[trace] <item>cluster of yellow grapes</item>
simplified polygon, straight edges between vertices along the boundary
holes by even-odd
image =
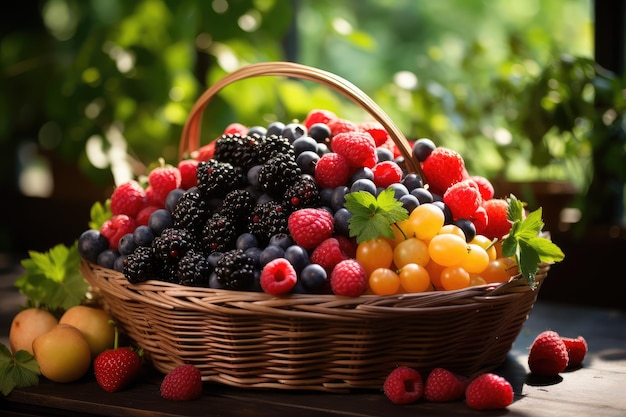
[[[445,219],[443,211],[435,204],[422,204],[414,209],[407,220],[394,225],[395,239],[379,238],[360,243],[357,248],[356,258],[366,271],[369,277],[369,292],[378,295],[388,295],[400,293],[411,293],[438,290],[456,290],[476,285],[505,282],[519,273],[514,259],[501,256],[499,243],[493,244],[486,236],[478,235],[468,242],[462,229],[452,224],[444,224]]]

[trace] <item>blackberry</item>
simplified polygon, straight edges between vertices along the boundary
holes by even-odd
[[[174,227],[187,229],[195,233],[199,232],[203,227],[210,212],[206,201],[199,192],[186,192],[179,199],[171,215],[173,224]]]
[[[223,288],[235,290],[244,290],[250,287],[254,280],[255,274],[254,261],[240,249],[234,249],[225,253],[222,258],[218,261],[215,270],[218,282]]]
[[[261,136],[255,134],[243,136],[239,134],[226,134],[217,139],[215,146],[215,150],[213,158],[221,162],[226,162],[239,167],[246,172],[251,167],[259,163],[259,156],[258,149],[260,145]]]
[[[295,158],[295,152],[293,146],[288,139],[278,135],[270,135],[262,138],[258,148],[258,157],[260,164],[265,162],[277,155],[288,155]]]
[[[226,216],[216,213],[207,220],[201,235],[202,244],[207,253],[218,252],[224,252],[235,248],[236,242],[239,232],[235,222]]]
[[[292,185],[288,186],[283,196],[283,201],[286,207],[292,210],[295,210],[307,207],[319,207],[321,203],[320,193],[317,184],[313,178],[309,176],[301,176]]]
[[[269,160],[264,164],[259,172],[259,182],[263,190],[269,194],[278,198],[282,197],[288,187],[297,181],[301,174],[301,169],[297,164],[294,157],[289,155],[276,155]]]
[[[172,228],[166,229],[157,237],[153,241],[152,246],[156,263],[158,267],[163,268],[167,276],[169,273],[168,268],[177,266],[179,260],[189,251],[197,247],[197,242],[195,237],[189,230],[182,228]]]
[[[155,278],[153,252],[151,247],[143,246],[138,246],[132,253],[127,256],[123,266],[123,274],[128,281],[133,284],[143,282]]]
[[[267,243],[273,235],[284,233],[288,233],[288,223],[289,211],[281,204],[274,201],[268,201],[256,205],[251,215],[248,226],[249,231],[258,238],[260,243]]]
[[[255,203],[252,195],[248,190],[242,189],[230,191],[224,198],[219,213],[231,219],[237,224],[245,224],[250,215]]]
[[[200,192],[205,198],[220,197],[232,190],[240,188],[244,183],[244,178],[241,168],[234,166],[227,162],[222,162],[212,159],[212,160],[199,162],[197,169],[198,188]]]
[[[178,277],[178,284],[183,285],[201,287],[208,287],[209,283],[209,277],[213,271],[213,269],[209,264],[205,255],[199,251],[189,250],[179,262],[177,271]]]

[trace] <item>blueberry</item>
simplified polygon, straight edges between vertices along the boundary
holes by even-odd
[[[254,135],[263,136],[267,135],[267,130],[265,127],[256,125],[258,126],[253,126],[248,129],[247,135],[251,135],[250,136]]]
[[[281,135],[283,130],[285,127],[284,123],[283,123],[279,121],[274,121],[268,125],[266,134],[267,136],[276,135]]]
[[[378,162],[389,161],[393,161],[394,159],[394,155],[389,149],[381,147],[377,147],[376,151],[378,159]]]
[[[165,207],[170,213],[173,212],[179,199],[185,192],[186,191],[178,188],[169,192],[165,200]]]
[[[293,238],[289,235],[285,233],[279,233],[275,235],[274,235],[270,238],[269,245],[276,245],[281,247],[284,249],[294,244]]]
[[[416,188],[412,190],[411,189],[410,194],[415,196],[421,204],[432,203],[434,200],[432,195],[431,192],[424,188]]]
[[[400,183],[394,183],[387,187],[393,189],[394,193],[394,197],[397,201],[398,200],[404,195],[410,194],[407,188],[407,187]]]
[[[83,232],[78,239],[78,251],[81,256],[82,257],[92,263],[97,263],[97,259],[101,252],[109,248],[108,240],[96,230],[90,229]]]
[[[448,206],[442,201],[434,201],[432,204],[436,205],[438,207],[443,211],[444,215],[444,224],[451,224],[453,220],[453,216],[452,212]]]
[[[248,249],[254,247],[258,247],[258,240],[254,234],[247,232],[239,235],[236,241],[236,248],[246,251]]]
[[[345,195],[349,192],[349,188],[346,186],[339,186],[334,189],[330,203],[330,207],[335,211],[343,207],[345,203]]]
[[[120,255],[118,252],[111,249],[106,249],[98,255],[97,264],[105,268],[114,269],[114,264],[116,260]]]
[[[318,292],[326,287],[328,277],[327,273],[323,267],[318,264],[309,264],[303,268],[300,274],[300,280],[305,288],[311,292]]]
[[[355,182],[360,179],[367,179],[373,181],[374,179],[374,175],[372,169],[367,167],[359,167],[354,171],[349,180],[349,184],[353,184]]]
[[[308,135],[315,140],[320,143],[326,143],[330,141],[331,133],[331,129],[324,123],[316,123],[311,125],[308,132]]]
[[[305,150],[299,154],[296,158],[296,163],[303,173],[307,174],[314,175],[315,171],[315,167],[320,158],[320,157],[317,153],[313,151]]]
[[[474,223],[467,219],[457,219],[452,223],[457,226],[464,232],[467,242],[472,241],[476,235],[476,229]]]
[[[256,165],[254,166],[253,166],[247,171],[246,176],[248,184],[256,188],[260,188],[259,179],[259,173],[262,167],[262,165]]]
[[[262,249],[257,246],[253,246],[255,247],[250,247],[244,250],[245,254],[249,256],[252,260],[256,268],[260,268],[260,255],[262,251]]]
[[[127,257],[125,256],[118,256],[115,260],[114,262],[113,269],[118,272],[123,273],[124,267],[125,262]]]
[[[350,192],[366,191],[367,192],[373,195],[377,194],[376,193],[376,186],[374,182],[372,180],[368,179],[358,179],[352,184],[350,188]]]
[[[288,123],[281,132],[281,136],[289,140],[290,143],[292,143],[297,139],[307,134],[307,128],[303,124],[297,123]]]
[[[423,186],[423,181],[420,175],[413,173],[409,173],[403,178],[401,182],[406,186],[409,191],[410,192],[417,188],[422,188]]]
[[[410,214],[414,209],[420,205],[420,203],[416,196],[409,194],[407,194],[400,197],[399,201],[407,211]]]
[[[436,147],[433,141],[427,138],[419,138],[414,144],[412,150],[413,154],[419,162],[424,162],[430,154]]]
[[[330,152],[330,150],[326,143],[318,143],[316,150],[316,152],[320,157],[325,154]]]
[[[173,224],[170,212],[165,209],[156,209],[151,215],[148,221],[148,225],[153,232],[154,236],[159,236],[163,230],[172,227]]]
[[[332,196],[334,192],[334,188],[322,188],[320,191],[320,195],[321,205],[326,206],[331,206]]]
[[[222,258],[224,254],[222,252],[216,251],[214,252],[213,252],[207,256],[207,262],[211,268],[215,268],[215,265],[216,267],[218,261]]]
[[[261,251],[259,258],[259,264],[261,268],[271,261],[275,259],[283,257],[286,251],[281,247],[277,245],[269,245]]]
[[[120,238],[118,245],[118,250],[121,255],[128,255],[134,252],[137,245],[135,241],[133,233],[127,233]]]
[[[217,274],[214,272],[212,272],[209,277],[209,287],[213,289],[223,289],[223,287],[219,282],[217,278]]]
[[[134,239],[137,246],[151,246],[152,242],[154,239],[154,234],[151,228],[146,225],[140,225],[134,230],[133,235]]]
[[[306,265],[310,264],[308,252],[302,246],[296,245],[292,245],[287,248],[284,252],[284,258],[288,260],[292,265],[298,274]]]
[[[292,143],[296,156],[301,154],[302,152],[307,151],[315,152],[317,148],[317,142],[312,138],[308,136],[301,136]]]
[[[349,235],[349,220],[353,215],[345,208],[341,208],[335,212],[334,217],[334,232],[341,235],[348,237]]]

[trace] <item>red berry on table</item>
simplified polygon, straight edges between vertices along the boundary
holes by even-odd
[[[373,181],[377,187],[381,187],[386,188],[393,184],[400,183],[403,175],[401,167],[397,163],[393,161],[383,161],[376,164],[372,169],[374,177]]]
[[[513,390],[511,384],[504,378],[498,375],[491,373],[486,373],[479,376],[470,382],[465,392],[466,404],[471,408],[479,410],[494,409],[499,409],[508,407],[513,402]]]
[[[289,293],[296,284],[297,282],[297,274],[292,264],[286,258],[276,258],[265,265],[261,271],[260,282],[262,289],[267,293],[276,296]]]
[[[346,158],[338,153],[330,152],[321,156],[315,166],[314,177],[320,188],[335,188],[344,185],[348,180],[352,171]]]
[[[331,237],[320,243],[312,252],[310,258],[311,263],[318,264],[324,268],[327,272],[331,272],[338,263],[349,258],[343,251],[338,239]]]
[[[424,390],[424,386],[422,378],[419,372],[412,368],[405,366],[400,366],[396,368],[387,376],[383,385],[383,390],[386,396],[395,404],[407,404],[415,402],[422,397]]]
[[[123,214],[119,214],[113,216],[104,222],[101,227],[100,232],[108,241],[110,249],[116,250],[118,249],[119,241],[123,236],[134,231],[136,224],[135,220],[127,215]]]
[[[463,180],[466,175],[464,162],[460,154],[453,150],[440,146],[433,150],[422,164],[422,168],[426,181],[434,193],[441,195],[453,184]]]
[[[359,262],[354,259],[348,259],[342,261],[335,266],[330,275],[330,282],[331,288],[334,294],[342,296],[355,297],[362,295],[367,286],[368,277],[365,270]]]
[[[144,207],[147,201],[147,197],[145,191],[138,182],[134,180],[131,180],[116,187],[111,196],[111,211],[113,215],[122,214],[128,215],[130,217],[135,217],[140,210]]]
[[[566,347],[568,354],[568,368],[575,368],[581,366],[584,359],[586,355],[588,348],[586,341],[581,335],[576,338],[567,338],[563,337],[562,340]]]
[[[164,399],[176,401],[185,401],[194,400],[201,397],[203,388],[201,372],[198,368],[190,364],[183,364],[176,367],[165,376],[161,384],[160,389],[161,395]]]
[[[337,153],[345,157],[349,165],[354,168],[363,167],[373,168],[377,161],[376,145],[372,136],[366,132],[351,131],[340,133],[334,136],[332,140],[332,150]]]
[[[451,185],[445,192],[443,196],[443,201],[450,209],[455,219],[464,218],[471,218],[482,203],[482,198],[477,185],[472,181],[464,180]]]
[[[528,357],[528,364],[531,372],[537,375],[551,377],[556,376],[566,369],[569,359],[567,349],[565,344],[557,332],[546,330],[538,335],[532,343]]]
[[[93,366],[95,377],[98,384],[107,392],[115,392],[124,388],[134,381],[139,376],[142,365],[142,361],[139,353],[129,347],[118,347],[118,332],[116,326],[115,331],[114,347],[101,353],[95,358]]]
[[[425,381],[424,394],[425,400],[432,402],[445,402],[458,400],[463,398],[468,382],[466,378],[443,368],[435,368],[430,373]]]
[[[182,179],[180,171],[177,167],[169,166],[155,167],[148,175],[149,186],[151,187],[154,200],[163,206],[164,206],[167,195],[173,190],[177,188],[180,188]]]
[[[487,214],[487,224],[483,232],[484,235],[490,239],[494,239],[495,238],[500,239],[509,233],[512,225],[507,216],[508,205],[506,200],[502,199],[492,199],[483,202],[482,206],[485,210]]]
[[[327,210],[314,208],[305,208],[296,211],[291,214],[288,219],[288,229],[295,242],[306,249],[312,249],[316,247],[323,241],[332,235],[334,228],[334,221],[333,217]]]

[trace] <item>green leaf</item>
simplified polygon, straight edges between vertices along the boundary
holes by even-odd
[[[107,199],[104,204],[99,202],[95,202],[92,206],[90,210],[90,216],[91,220],[89,223],[89,228],[95,230],[100,230],[102,224],[112,216],[110,208],[111,199]]]
[[[23,388],[37,385],[39,381],[40,369],[33,355],[24,350],[20,350],[13,355],[10,351],[4,344],[0,344],[0,392],[6,396],[15,388]]]
[[[347,194],[345,198],[345,206],[352,215],[349,221],[349,230],[350,236],[357,238],[358,243],[381,237],[394,238],[394,233],[392,227],[393,224],[408,218],[408,212],[403,207],[401,203],[395,199],[394,193],[393,189],[389,188],[382,191],[377,197],[365,191],[352,192]]]

